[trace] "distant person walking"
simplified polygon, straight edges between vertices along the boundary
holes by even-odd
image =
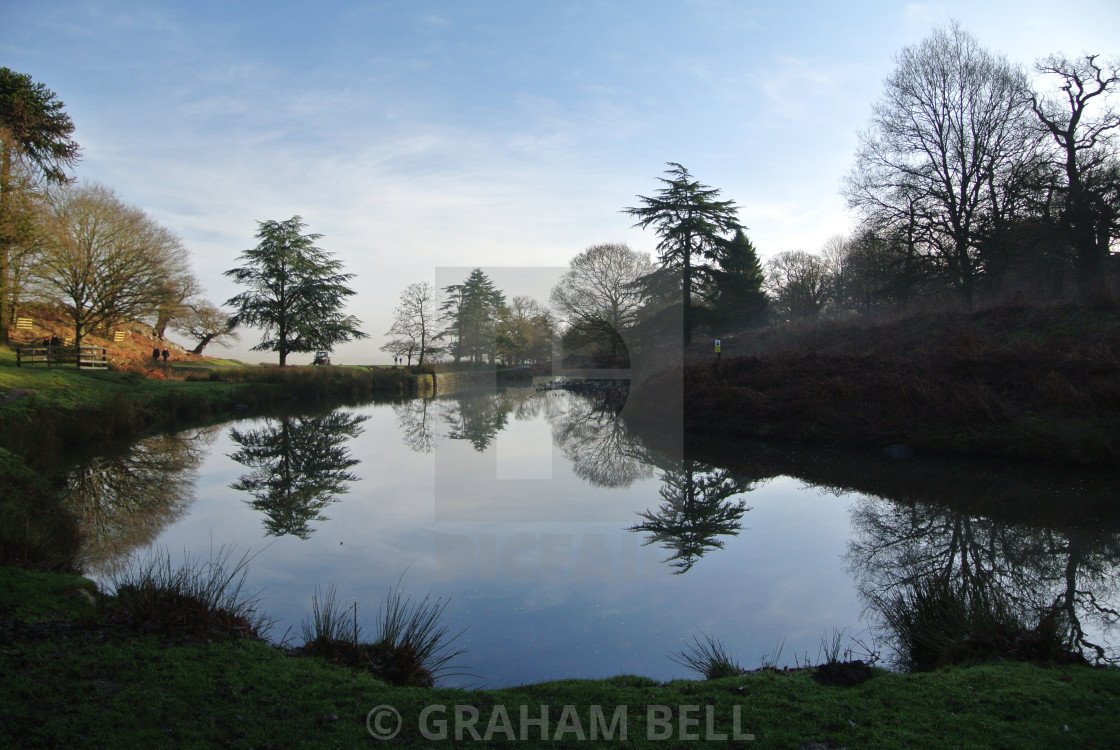
[[[162,350],[162,358],[165,364],[167,363],[169,356],[169,350],[165,348],[165,349]]]
[[[154,361],[158,362],[160,357],[160,349],[157,347],[152,349],[152,357]]]

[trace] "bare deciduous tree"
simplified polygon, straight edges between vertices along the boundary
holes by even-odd
[[[438,317],[435,288],[427,282],[419,282],[408,285],[402,292],[394,316],[394,320],[386,335],[393,337],[379,349],[397,356],[407,357],[410,366],[414,355],[418,357],[417,365],[423,365],[426,358],[439,353],[441,349],[431,344],[436,334],[436,324]]]
[[[820,257],[804,251],[785,251],[771,258],[766,264],[767,286],[775,307],[779,314],[791,319],[816,318],[828,300],[829,292],[829,274],[825,263]]]
[[[126,205],[107,188],[99,185],[84,185],[57,189],[52,194],[46,245],[40,266],[35,270],[36,284],[45,294],[58,301],[73,323],[75,346],[95,327],[122,320],[142,318],[154,312],[163,298],[164,266],[160,255],[167,249],[162,246],[172,236],[136,207]]]
[[[605,348],[612,364],[618,359],[621,342],[619,332],[633,325],[644,302],[644,296],[635,282],[653,272],[654,266],[648,254],[634,251],[624,244],[601,244],[592,246],[570,260],[570,270],[566,272],[551,293],[551,303],[561,321],[588,342]]]
[[[154,328],[158,337],[163,338],[168,327],[176,320],[190,316],[194,313],[192,300],[203,292],[202,288],[194,275],[189,258],[189,254],[179,238],[168,230],[162,229],[165,236],[156,246],[159,261],[163,267],[163,279],[161,284],[162,300],[155,311]]]
[[[1117,231],[1118,206],[1108,199],[1109,193],[1117,191],[1117,134],[1120,130],[1120,112],[1109,98],[1120,86],[1120,64],[1101,65],[1096,54],[1071,60],[1056,54],[1038,62],[1035,69],[1047,80],[1056,80],[1058,90],[1048,95],[1032,93],[1030,99],[1031,108],[1052,143],[1052,165],[1058,177],[1058,190],[1064,199],[1059,219],[1074,247],[1074,264],[1079,290],[1083,299],[1099,293],[1104,289],[1104,264]]]
[[[197,341],[196,346],[190,351],[194,354],[201,354],[204,348],[211,343],[220,345],[232,342],[240,338],[230,325],[230,315],[206,300],[196,299],[187,306],[187,312],[174,319],[172,326],[176,331]]]
[[[1026,75],[1003,58],[986,51],[957,23],[900,52],[895,72],[887,79],[882,99],[875,105],[870,129],[861,135],[855,166],[843,187],[850,206],[869,216],[877,216],[896,224],[912,223],[922,250],[970,304],[983,269],[979,248],[994,215],[1004,211],[1005,189],[1022,171],[1016,163],[1032,154],[1025,102]]]

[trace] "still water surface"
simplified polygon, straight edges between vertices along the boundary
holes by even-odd
[[[476,676],[447,682],[492,687],[555,679],[640,674],[662,680],[693,676],[669,658],[698,636],[715,635],[749,668],[765,658],[783,665],[818,660],[822,640],[844,628],[846,644],[890,650],[874,633],[875,611],[866,605],[903,581],[940,571],[999,586],[1028,607],[1060,603],[1076,621],[1074,635],[1115,655],[1116,574],[1120,568],[1120,498],[1111,479],[1070,470],[1031,475],[1022,467],[960,469],[922,462],[725,444],[711,447],[719,467],[649,446],[616,417],[622,397],[527,389],[508,389],[249,420],[140,441],[125,452],[96,459],[70,472],[71,501],[89,532],[88,572],[106,574],[124,559],[155,547],[205,560],[222,547],[253,553],[247,588],[261,593],[265,610],[280,621],[272,636],[299,632],[316,587],[336,586],[339,602],[358,601],[367,633],[373,629],[379,602],[399,579],[408,595],[450,600],[444,615],[452,631],[466,629],[457,644],[467,649],[456,665]]]

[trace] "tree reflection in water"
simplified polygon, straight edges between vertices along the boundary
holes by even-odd
[[[180,517],[193,501],[197,470],[205,454],[204,448],[214,439],[217,427],[184,433],[162,435],[138,441],[121,453],[98,457],[66,473],[63,507],[77,522],[83,546],[79,554],[83,569],[92,573],[111,573],[137,548],[151,544],[165,527]]]
[[[1117,572],[1120,567],[1120,534],[1117,530],[1071,526],[1065,529],[1000,521],[929,503],[903,504],[876,498],[862,498],[853,509],[853,533],[846,559],[850,570],[857,576],[857,588],[871,610],[883,618],[883,606],[919,582],[940,578],[1010,604],[1023,622],[1037,622],[1041,613],[1055,612],[1065,646],[1098,662],[1114,661],[1120,656],[1114,639],[1120,620],[1118,608]]]
[[[446,437],[453,440],[467,440],[477,452],[484,452],[496,436],[507,424],[512,404],[507,394],[501,391],[460,394],[453,398],[441,401],[441,416],[447,427]]]
[[[566,397],[565,408],[558,409],[551,419],[554,443],[572,463],[575,474],[595,487],[622,488],[653,475],[653,457],[642,441],[630,432],[620,415],[625,402],[625,392],[619,388],[592,395],[561,394]]]
[[[414,452],[427,454],[433,451],[438,440],[436,424],[435,410],[430,408],[434,399],[415,398],[392,405],[396,420],[397,428],[404,445]]]
[[[741,517],[749,509],[743,500],[735,502],[730,499],[753,489],[749,481],[726,470],[713,468],[689,459],[685,459],[665,469],[661,476],[663,485],[659,492],[664,501],[656,512],[648,510],[639,514],[645,521],[628,530],[650,534],[642,544],[659,544],[672,554],[664,561],[676,568],[675,574],[685,574],[705,553],[725,547],[721,536],[737,536],[741,528]]]
[[[668,459],[649,449],[641,439],[630,431],[620,416],[626,399],[626,388],[601,388],[585,393],[558,391],[541,394],[526,390],[476,391],[439,399],[440,420],[446,425],[446,438],[468,440],[477,451],[484,451],[513,416],[517,420],[534,418],[543,412],[552,426],[553,442],[572,463],[574,474],[596,487],[621,489],[653,476],[658,467],[663,467],[661,495],[663,502],[656,512],[639,513],[645,521],[627,530],[649,534],[644,544],[660,544],[672,553],[666,561],[682,574],[707,552],[724,547],[721,537],[738,535],[742,515],[748,510],[744,501],[731,499],[754,488],[752,482],[741,475],[688,460]],[[416,399],[394,407],[402,440],[410,449],[426,453],[432,451],[440,436],[429,413],[430,401]]]
[[[415,398],[393,406],[401,441],[412,451],[422,453],[432,453],[440,439],[467,440],[477,452],[483,452],[492,444],[498,433],[508,425],[510,418],[520,421],[535,418],[547,407],[546,400],[529,389],[505,389],[491,392],[478,390],[459,393],[434,399]]]
[[[360,462],[352,457],[345,443],[363,432],[360,424],[369,418],[342,411],[336,411],[326,415],[297,417],[287,416],[266,419],[263,428],[248,430],[230,428],[230,438],[242,447],[229,457],[252,470],[230,485],[234,489],[250,493],[253,497],[247,504],[265,514],[264,524],[268,535],[281,536],[290,534],[305,540],[311,536],[311,522],[328,520],[321,512],[348,490],[348,484],[359,478],[348,470]]]

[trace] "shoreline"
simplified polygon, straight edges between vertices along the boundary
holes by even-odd
[[[402,718],[398,744],[458,746],[490,731],[491,746],[528,746],[545,741],[594,747],[618,744],[622,725],[631,747],[668,747],[687,741],[694,746],[797,747],[819,742],[822,747],[972,746],[1079,747],[1107,744],[1115,735],[1120,707],[1120,675],[1113,669],[1004,661],[952,667],[924,673],[877,672],[868,682],[849,687],[818,685],[807,670],[763,670],[713,681],[674,680],[666,683],[631,675],[592,680],[567,679],[506,688],[474,690],[390,686],[367,673],[315,659],[287,657],[281,649],[258,641],[171,637],[120,630],[99,622],[101,595],[76,594],[90,585],[77,576],[0,567],[0,661],[15,699],[0,706],[0,734],[28,746],[61,746],[80,736],[86,744],[108,746],[175,745],[212,746],[223,742],[248,747],[356,746],[373,740],[366,721],[376,706],[391,706]],[[207,415],[226,415],[245,393],[282,404],[291,400],[282,383],[158,383],[140,404],[143,410],[114,424],[96,419],[97,405],[66,406],[60,390],[52,403],[72,419],[95,421],[98,432],[168,429],[198,413],[173,406],[207,404]],[[26,464],[16,454],[0,450],[0,475],[46,498],[41,457]],[[122,375],[103,390],[102,415],[121,403],[117,390],[143,387]],[[599,706],[608,725],[624,709],[613,734],[589,735]],[[901,481],[914,465],[871,455],[869,462],[887,462],[897,470],[883,482]],[[768,470],[785,466],[784,450],[772,450],[759,459]],[[447,736],[425,734],[424,716],[445,721]],[[479,720],[457,724],[456,705]],[[62,446],[78,445],[88,433],[77,430]],[[714,457],[720,452],[686,443],[686,449]],[[651,707],[668,707],[670,719],[650,714]],[[549,730],[540,735],[542,704]],[[23,398],[1,408],[23,410]],[[823,461],[820,476],[831,478]]]
[[[719,362],[702,346],[689,349],[681,372],[656,374],[630,396],[637,401],[635,415],[641,428],[657,427],[645,422],[680,391],[685,441],[712,437],[865,448],[875,451],[896,447],[905,453],[966,457],[970,456],[1059,465],[1109,467],[1120,463],[1120,311],[1065,307],[1022,307],[877,321],[825,321],[745,333],[723,340],[725,353]]]
[[[100,621],[103,596],[90,594],[90,584],[79,576],[0,567],[0,630],[6,635],[0,658],[11,700],[0,703],[0,735],[26,746],[62,746],[80,737],[86,746],[212,746],[223,743],[247,747],[337,747],[370,743],[379,729],[394,730],[393,742],[406,746],[458,746],[472,741],[500,747],[531,746],[554,742],[562,745],[672,747],[687,741],[693,747],[835,747],[966,746],[1067,747],[1104,746],[1114,738],[1120,707],[1120,676],[1115,669],[1076,665],[1058,666],[1009,661],[980,663],[917,673],[875,671],[872,679],[847,687],[816,683],[810,669],[765,669],[715,680],[659,682],[630,674],[601,679],[565,679],[513,687],[475,690],[392,686],[360,670],[313,658],[289,656],[278,647],[248,639],[229,640],[136,633]],[[369,719],[376,708],[391,708],[389,726]]]

